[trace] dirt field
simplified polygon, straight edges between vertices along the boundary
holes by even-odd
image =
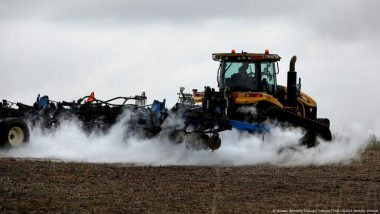
[[[380,151],[371,151],[363,154],[361,161],[348,165],[296,167],[256,166],[232,167],[218,167],[180,166],[158,167],[55,162],[45,161],[10,159],[0,159],[0,213],[158,213],[237,213],[310,212],[320,212],[329,211],[333,213],[356,211],[380,211]]]

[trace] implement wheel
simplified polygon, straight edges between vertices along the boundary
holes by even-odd
[[[221,145],[221,140],[218,134],[216,133],[214,134],[209,138],[208,143],[209,148],[214,151],[215,150],[219,149]]]
[[[22,120],[18,118],[7,118],[1,122],[0,129],[0,144],[1,146],[10,147],[18,147],[27,142],[28,142],[29,138],[29,130],[25,122]]]

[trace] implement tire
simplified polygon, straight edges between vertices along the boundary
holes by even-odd
[[[22,119],[16,118],[7,118],[1,121],[0,122],[0,146],[5,147],[18,147],[25,143],[27,143],[29,140],[30,135],[29,130],[26,124]]]

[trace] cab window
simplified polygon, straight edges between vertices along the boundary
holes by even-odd
[[[238,88],[242,90],[253,91],[257,90],[257,81],[255,81],[258,74],[256,71],[256,63],[252,62],[223,62],[221,68],[219,83],[221,88],[228,87],[237,89]]]
[[[264,92],[273,93],[273,92],[275,89],[275,81],[276,83],[275,76],[276,73],[275,68],[275,63],[273,62],[261,62],[261,81],[262,89]]]

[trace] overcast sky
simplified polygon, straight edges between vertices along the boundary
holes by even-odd
[[[54,100],[72,100],[87,95],[92,91],[101,99],[138,94],[145,90],[150,100],[167,98],[170,105],[176,101],[176,94],[180,86],[185,86],[188,91],[208,85],[216,87],[217,62],[212,61],[211,56],[212,52],[227,52],[233,49],[251,52],[262,52],[266,49],[281,56],[279,83],[285,84],[289,60],[293,54],[298,56],[296,68],[302,78],[303,90],[318,101],[320,117],[330,117],[333,129],[355,129],[355,125],[365,126],[379,134],[380,87],[378,85],[380,78],[380,28],[379,21],[380,1],[375,0],[307,1],[302,0],[254,1],[208,1],[204,0],[186,1],[171,0],[163,1],[102,1],[98,0],[30,1],[0,0],[0,98],[32,104],[38,93],[47,94]]]

